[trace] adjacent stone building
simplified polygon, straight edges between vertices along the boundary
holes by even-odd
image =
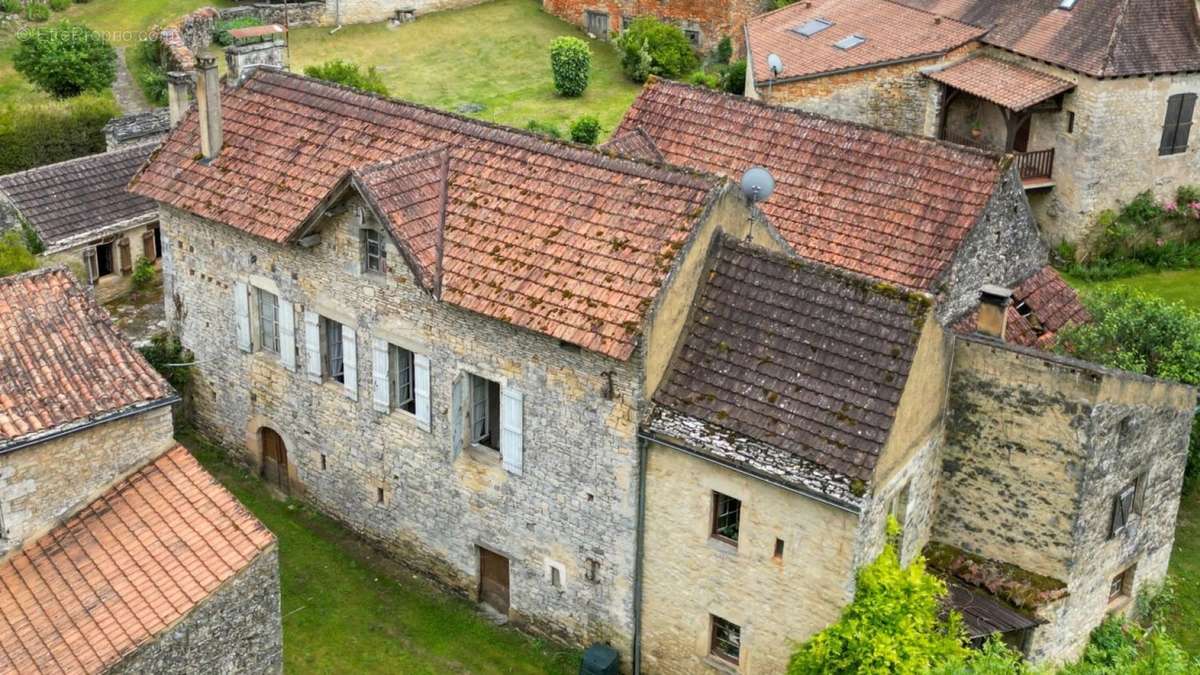
[[[0,278],[0,490],[0,673],[119,672],[280,673],[282,654],[277,556],[274,537],[172,439],[171,405],[179,399],[169,386],[117,332],[107,315],[65,269],[53,269]]]
[[[743,27],[749,18],[769,8],[772,4],[766,0],[541,0],[545,10],[571,23],[576,24],[595,37],[607,39],[620,33],[635,19],[642,16],[654,16],[664,21],[678,25],[696,48],[705,51],[711,50],[725,37],[729,37],[737,44],[741,45]]]
[[[793,5],[750,22],[747,30],[751,69],[746,93],[778,103],[1011,154],[1048,241],[1088,244],[1096,214],[1147,190],[1169,199],[1178,185],[1200,182],[1200,156],[1189,138],[1196,98],[1200,91],[1200,18],[1191,0],[1099,0],[1092,2],[994,2],[990,0],[817,0]],[[782,56],[783,70],[774,74],[766,63],[771,53]]]

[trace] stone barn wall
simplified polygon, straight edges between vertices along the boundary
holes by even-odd
[[[625,20],[649,15],[677,25],[686,30],[699,31],[700,48],[705,51],[713,49],[722,38],[728,36],[739,46],[744,42],[743,26],[746,20],[772,7],[768,0],[542,0],[545,11],[587,30],[586,16],[588,12],[597,12],[608,16],[609,36],[598,35],[599,39],[618,35],[625,27]]]
[[[397,9],[408,8],[414,9],[418,16],[434,12],[464,8],[479,4],[486,0],[327,0],[325,10],[325,24],[348,24],[378,22],[393,18]]]

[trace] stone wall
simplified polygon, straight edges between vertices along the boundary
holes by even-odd
[[[173,626],[158,634],[154,640],[127,656],[109,671],[116,674],[161,673],[178,673],[192,675],[274,674],[282,672],[282,636],[278,549],[273,547],[260,553],[247,567],[227,581]]]
[[[619,34],[625,27],[625,19],[631,20],[641,16],[654,16],[688,30],[699,31],[700,50],[708,51],[714,48],[724,36],[731,37],[736,45],[741,45],[744,40],[743,27],[746,20],[772,7],[768,0],[542,0],[543,7],[547,12],[587,30],[587,12],[594,12],[607,15],[610,35],[596,37],[607,38]]]
[[[286,25],[292,28],[323,25],[327,11],[327,3],[323,1],[308,1],[310,2],[268,3],[255,3],[219,9],[219,20],[224,21],[250,17],[256,18],[264,24]]]
[[[58,244],[39,257],[43,265],[61,265],[67,267],[82,285],[89,285],[89,280],[83,253],[94,247],[97,242],[109,241],[113,242],[113,273],[99,278],[91,286],[92,293],[100,303],[106,303],[127,294],[132,289],[132,272],[138,258],[145,254],[143,236],[157,225],[152,216],[149,223],[145,218],[137,219],[134,223],[121,225],[105,231],[88,233],[85,237],[77,237],[72,241]],[[128,251],[128,267],[123,262],[124,250]]]
[[[463,8],[479,4],[485,0],[327,0],[324,21],[329,24],[343,24],[366,23],[383,21],[393,18],[397,9],[408,8],[414,9],[418,16],[434,12]]]
[[[117,479],[138,469],[173,446],[173,428],[170,406],[163,406],[104,423],[40,443],[0,454],[0,512],[5,532],[0,534],[0,556],[51,529],[63,517],[74,512],[110,488]]]

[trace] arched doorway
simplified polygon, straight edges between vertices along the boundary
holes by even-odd
[[[282,490],[285,494],[289,493],[287,454],[286,446],[281,436],[272,429],[263,426],[260,430],[260,435],[262,451],[262,460],[261,477],[270,485]]]

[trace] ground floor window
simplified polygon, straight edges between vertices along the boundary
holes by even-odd
[[[1119,602],[1131,596],[1133,582],[1134,568],[1130,567],[1113,577],[1110,583],[1110,588],[1109,603]]]
[[[741,627],[716,615],[711,615],[711,627],[710,654],[722,660],[736,665],[739,663],[740,653]]]
[[[96,246],[96,259],[97,277],[101,277],[113,274],[115,270],[114,263],[114,246],[112,242],[101,244]]]

